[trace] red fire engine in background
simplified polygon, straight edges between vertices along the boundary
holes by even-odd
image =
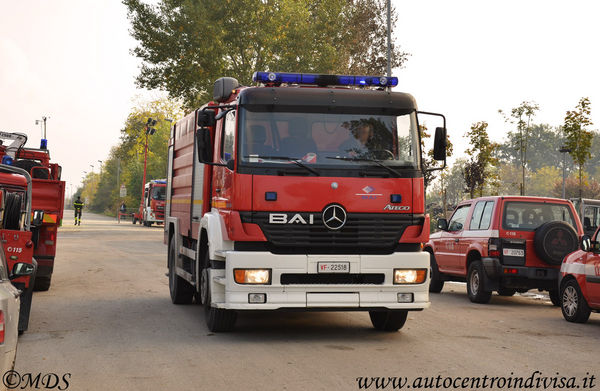
[[[34,289],[40,291],[45,291],[50,288],[56,252],[57,230],[62,222],[64,207],[65,182],[61,180],[61,166],[56,163],[50,163],[50,152],[44,148],[38,149],[24,148],[27,138],[25,134],[0,132],[0,139],[14,141],[9,145],[0,145],[0,159],[4,162],[23,169],[32,177],[32,209],[39,218],[32,220],[31,230],[34,247],[34,256],[38,264]],[[42,142],[42,148],[46,145],[45,138]]]
[[[37,264],[33,257],[33,249],[32,234],[30,230],[32,194],[32,180],[26,171],[18,168],[0,164],[0,204],[2,211],[0,222],[0,233],[1,245],[9,270],[13,271],[10,275],[11,282],[21,292],[18,325],[19,334],[24,332],[28,327],[32,299],[33,285]],[[34,213],[33,222],[37,222],[41,217],[39,212]]]
[[[207,325],[211,331],[225,331],[234,328],[237,310],[299,310],[368,311],[374,328],[395,332],[404,325],[408,312],[428,308],[429,256],[420,247],[429,239],[429,216],[425,214],[422,153],[418,114],[436,116],[444,125],[436,129],[434,153],[436,159],[445,161],[446,137],[445,118],[439,114],[418,112],[412,95],[389,90],[397,84],[397,78],[256,72],[253,78],[260,86],[242,87],[234,78],[220,78],[214,84],[214,100],[178,121],[172,128],[168,152],[167,204],[165,223],[165,242],[168,246],[169,287],[173,303],[184,304],[198,300],[205,308]]]
[[[152,180],[145,184],[142,201],[138,212],[133,215],[133,224],[139,221],[142,225],[150,227],[153,223],[160,224],[164,224],[166,191],[166,180],[162,179],[160,180]]]

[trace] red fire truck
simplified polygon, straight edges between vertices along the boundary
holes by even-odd
[[[14,133],[0,132],[0,139],[14,141],[9,145],[0,145],[0,157],[3,163],[10,162],[13,166],[21,168],[28,172],[32,179],[33,186],[32,193],[32,210],[37,212],[40,218],[32,222],[31,228],[33,236],[32,240],[34,244],[34,256],[38,264],[34,289],[38,291],[46,291],[50,288],[56,251],[57,231],[62,222],[64,207],[65,181],[61,181],[61,166],[50,162],[50,154],[46,147],[46,140],[42,139],[42,149],[23,148],[27,140],[27,136],[20,133]]]
[[[139,221],[142,225],[150,227],[153,223],[160,224],[164,224],[166,191],[166,179],[161,179],[159,180],[152,180],[145,184],[143,199],[138,212],[133,215],[133,224]]]
[[[421,247],[429,238],[429,217],[425,214],[422,157],[417,106],[412,95],[391,91],[398,78],[257,72],[253,76],[259,86],[243,87],[233,78],[220,78],[214,84],[214,101],[180,119],[172,128],[168,152],[167,202],[164,240],[168,247],[169,284],[172,303],[189,304],[194,298],[204,306],[208,328],[212,331],[227,331],[234,327],[237,311],[262,310],[368,311],[374,328],[394,332],[404,325],[408,312],[428,308],[429,259]],[[446,133],[444,117],[439,114],[421,113],[438,116],[445,126],[436,129],[434,152],[436,160],[445,160]]]
[[[32,234],[30,230],[32,195],[32,180],[26,171],[18,168],[0,164],[0,205],[3,212],[0,216],[0,236],[3,255],[6,259],[9,270],[14,270],[10,277],[12,284],[21,291],[18,325],[19,334],[24,332],[28,327],[32,299],[33,285],[37,264],[33,257],[33,249]],[[41,218],[41,211],[34,211],[33,221],[38,223]]]

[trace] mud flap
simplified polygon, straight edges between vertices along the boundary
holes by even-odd
[[[499,273],[498,271],[500,267],[498,259],[493,258],[483,258],[482,261],[484,268],[485,273],[484,274],[484,285],[488,291],[496,291],[500,288],[499,279]]]
[[[34,267],[34,270],[30,278],[29,288],[25,289],[24,284],[15,284],[16,288],[23,290],[23,292],[20,297],[20,306],[19,315],[18,330],[19,334],[21,334],[28,329],[34,285],[35,278],[37,274],[37,262],[32,258],[32,263]]]

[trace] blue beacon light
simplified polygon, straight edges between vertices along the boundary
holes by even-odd
[[[284,72],[254,72],[252,81],[264,83],[282,83],[293,84],[316,85],[323,86],[327,85],[348,86],[392,87],[398,86],[398,77],[374,76],[331,75],[323,74],[282,73]]]

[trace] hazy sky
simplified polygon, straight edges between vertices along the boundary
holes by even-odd
[[[398,90],[413,93],[421,110],[441,112],[447,116],[449,133],[459,153],[467,147],[463,137],[473,122],[488,121],[493,139],[501,140],[507,128],[497,110],[509,110],[525,100],[537,101],[541,109],[535,121],[558,125],[562,123],[567,110],[573,109],[582,96],[591,98],[594,129],[600,129],[600,22],[600,2],[592,0],[584,1],[457,1],[408,1],[392,0],[400,16],[395,32],[397,41],[411,56],[403,69],[393,71],[400,79]],[[129,36],[125,7],[117,0],[0,0],[0,130],[25,132],[29,137],[28,146],[38,147],[41,131],[34,121],[44,115],[49,116],[47,137],[53,160],[62,164],[68,191],[80,184],[84,171],[98,170],[98,161],[106,158],[111,147],[118,143],[120,131],[136,95],[149,96],[148,92],[136,90],[134,82],[139,62],[128,53],[136,44]]]

